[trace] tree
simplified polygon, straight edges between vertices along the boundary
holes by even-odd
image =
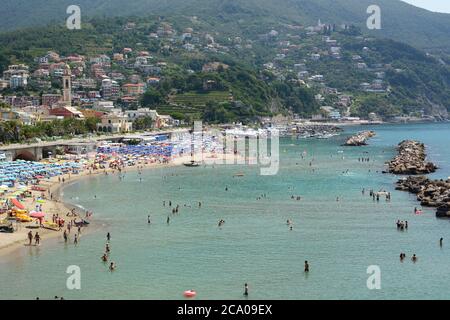
[[[149,88],[144,94],[141,100],[142,105],[146,107],[157,105],[161,104],[164,100],[163,97],[159,91],[158,91],[154,88]]]
[[[133,123],[133,128],[137,130],[144,130],[151,129],[153,126],[153,121],[151,117],[150,116],[147,116],[136,119]]]

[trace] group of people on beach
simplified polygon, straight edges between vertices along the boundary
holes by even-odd
[[[82,226],[81,224],[77,225],[74,224],[74,221],[72,220],[67,224],[67,228],[66,228],[63,233],[63,237],[66,244],[68,241],[68,237],[71,232],[72,228],[75,226],[77,227],[77,230],[75,234],[74,233],[74,238],[73,242],[74,244],[78,244],[80,236],[81,236]]]
[[[53,214],[52,217],[52,221],[53,223],[58,225],[59,228],[62,228],[64,226],[65,222],[65,220],[59,216],[58,212],[57,214]]]

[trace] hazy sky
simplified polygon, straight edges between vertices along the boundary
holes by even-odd
[[[409,3],[418,7],[421,7],[427,9],[431,11],[439,12],[443,12],[450,13],[450,0],[402,0],[405,2]]]

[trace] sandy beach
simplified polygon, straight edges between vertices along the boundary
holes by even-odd
[[[68,222],[72,217],[66,217],[67,213],[74,209],[78,213],[80,218],[84,218],[85,212],[80,212],[79,209],[68,203],[63,202],[61,198],[61,193],[65,186],[73,183],[81,179],[85,179],[100,175],[109,174],[119,174],[118,170],[110,168],[94,170],[84,169],[77,174],[67,174],[40,181],[39,186],[45,188],[47,192],[37,191],[31,191],[34,197],[24,198],[21,202],[25,207],[27,211],[32,211],[37,203],[32,200],[38,197],[45,197],[45,201],[42,205],[42,210],[45,214],[44,221],[52,221],[52,216],[57,214]],[[63,236],[64,228],[58,231],[46,229],[42,227],[35,229],[30,229],[26,226],[37,226],[36,221],[26,223],[14,222],[13,225],[15,229],[15,233],[0,233],[0,256],[13,253],[17,250],[28,248],[28,244],[27,233],[31,230],[34,235],[37,230],[41,237],[40,247],[45,247],[47,242]],[[148,170],[158,168],[163,168],[182,165],[185,163],[189,163],[193,158],[189,155],[172,158],[170,162],[166,163],[139,161],[133,166],[128,166],[122,169],[122,173],[139,170]],[[229,154],[218,154],[205,152],[200,155],[195,155],[193,159],[205,165],[209,165],[223,161],[243,160],[239,155]],[[89,227],[95,230],[95,212],[92,219],[93,225]],[[0,218],[5,218],[3,214]],[[52,194],[52,199],[49,198]]]

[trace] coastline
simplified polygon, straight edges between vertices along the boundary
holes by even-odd
[[[108,168],[91,171],[88,169],[84,169],[78,174],[66,174],[59,176],[62,180],[64,177],[65,182],[60,182],[57,176],[50,179],[41,181],[40,186],[47,189],[46,196],[53,194],[53,200],[47,199],[43,206],[43,210],[46,214],[45,219],[50,221],[52,215],[57,213],[64,218],[66,213],[74,209],[79,210],[81,209],[74,204],[63,201],[61,195],[65,187],[81,180],[96,177],[100,175],[111,174],[118,174],[118,169]],[[25,227],[32,224],[27,222],[26,226],[17,223],[18,230],[11,234],[3,233],[0,239],[0,257],[16,254],[22,248],[30,248],[27,244],[27,233],[31,230]],[[147,163],[139,161],[133,166],[125,167],[121,172],[132,172],[140,170],[148,170],[175,167],[180,166],[191,161],[191,155],[174,157],[169,163],[161,163],[157,162],[151,163]],[[203,152],[201,155],[201,159],[196,159],[207,165],[209,161],[217,161],[234,160],[239,159],[240,155],[228,154],[220,154]],[[43,228],[37,229],[41,237],[41,243],[39,247],[43,247],[46,243],[55,241],[58,237],[62,237],[64,228],[59,231],[50,230]],[[95,222],[95,212],[94,217],[89,226],[84,233],[91,232],[98,227]],[[21,201],[29,211],[34,204],[30,198]],[[42,191],[32,191],[33,195],[40,195]],[[194,159],[200,156],[194,155]]]

